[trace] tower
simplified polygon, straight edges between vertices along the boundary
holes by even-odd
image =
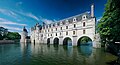
[[[94,4],[92,4],[91,7],[91,17],[94,17]]]
[[[25,43],[27,42],[27,38],[28,34],[27,29],[26,30],[25,25],[21,34],[21,38],[20,42]]]

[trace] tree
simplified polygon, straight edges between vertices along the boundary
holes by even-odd
[[[101,41],[104,42],[112,43],[116,42],[120,42],[120,6],[119,8],[120,4],[120,0],[108,0],[105,8],[105,12],[104,12],[103,16],[99,22],[98,27],[98,32],[100,33]]]
[[[16,32],[8,32],[7,37],[10,41],[11,40],[20,39],[20,34]]]

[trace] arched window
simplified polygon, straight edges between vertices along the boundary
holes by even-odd
[[[85,20],[86,19],[86,15],[83,15],[82,18],[82,20]]]
[[[85,30],[83,30],[83,34],[85,34]]]
[[[68,35],[68,32],[66,32],[66,35]]]
[[[56,30],[57,32],[57,27]]]
[[[61,31],[60,34],[61,36]]]
[[[57,37],[57,32],[56,35]]]
[[[61,29],[62,31],[62,26]]]
[[[68,26],[66,26],[66,29],[68,29]]]
[[[76,26],[76,24],[74,24],[74,29]]]
[[[76,22],[76,18],[73,18],[73,22]]]
[[[85,26],[85,22],[83,22],[83,26]]]
[[[75,31],[73,31],[73,36],[75,33]]]

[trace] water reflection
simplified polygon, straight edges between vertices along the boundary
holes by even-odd
[[[105,53],[100,49],[95,49],[88,45],[88,46],[83,45],[83,46],[76,47],[68,46],[60,46],[52,45],[36,44],[15,44],[11,45],[0,45],[0,65],[106,65],[106,59],[105,61],[106,54],[107,53]],[[108,55],[108,57],[111,57],[111,55]]]
[[[88,45],[84,45],[82,46],[82,45],[77,48],[79,53],[80,53],[85,56],[88,57],[91,55],[92,51],[92,47]]]

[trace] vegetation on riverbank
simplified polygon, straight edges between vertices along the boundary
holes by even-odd
[[[3,27],[0,27],[0,40],[15,40],[20,39],[20,34],[17,32],[13,32],[7,31],[9,30]]]
[[[108,2],[106,4],[105,11],[100,21],[99,20],[98,28],[98,32],[99,32],[101,37],[101,41],[102,43],[106,42],[111,43],[120,42],[120,6],[119,8],[120,4],[119,5],[120,1],[120,0],[108,0]]]
[[[110,63],[110,64],[119,65],[120,61],[120,43],[119,45],[120,39],[120,6],[119,8],[120,4],[120,0],[108,0],[106,4],[105,11],[101,19],[98,24],[98,28],[97,29],[100,35],[101,39],[101,44],[102,42],[105,46],[106,47],[106,51],[110,52],[112,54],[118,56],[118,60],[114,60],[116,61],[112,63],[114,64]],[[117,42],[119,43],[114,43]]]

